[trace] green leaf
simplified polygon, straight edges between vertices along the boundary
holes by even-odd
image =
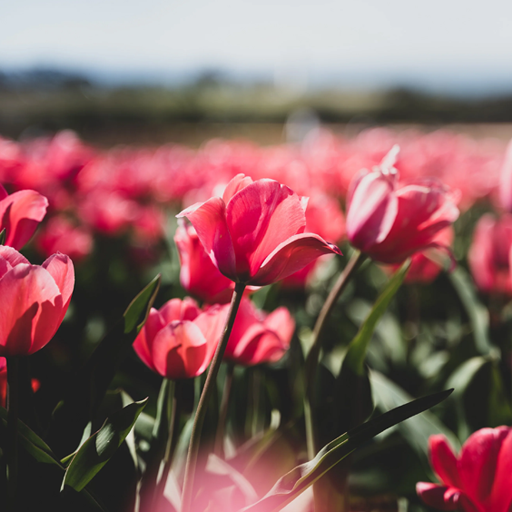
[[[5,245],[6,237],[6,228],[3,228],[0,232],[0,245]]]
[[[407,260],[395,273],[389,281],[377,300],[366,319],[360,328],[356,336],[349,345],[343,364],[352,370],[356,375],[365,376],[365,368],[364,363],[368,346],[376,326],[378,322],[386,310],[391,300],[394,296],[401,285],[405,277],[410,266],[410,260]]]
[[[161,276],[162,275],[158,274],[132,301],[127,308],[123,315],[125,324],[124,333],[127,334],[131,332],[136,328],[137,335],[138,334],[146,321],[159,289],[161,281]]]
[[[358,447],[383,431],[439,403],[448,397],[453,390],[449,390],[417,399],[409,403],[396,408],[355,428],[327,444],[312,460],[295,468],[283,476],[267,494],[256,503],[243,509],[243,512],[271,512],[278,511],[294,499],[342,460],[349,455]]]
[[[475,341],[475,345],[479,353],[483,355],[489,354],[492,349],[492,345],[489,339],[489,314],[487,309],[478,301],[474,285],[467,273],[464,269],[458,266],[454,271],[448,274],[449,278],[466,310],[473,329]]]
[[[104,425],[83,444],[78,451],[66,470],[61,489],[62,491],[66,485],[71,487],[77,491],[81,491],[88,483],[101,469],[105,465],[122,443],[132,428],[137,418],[147,403],[148,397],[144,400],[130,404],[112,415],[105,421]]]
[[[428,445],[428,439],[431,435],[438,434],[442,434],[446,436],[454,448],[460,448],[460,444],[457,436],[440,421],[434,414],[429,411],[425,411],[406,422],[401,423],[396,426],[404,438],[413,449],[426,461],[428,457],[427,451]],[[378,406],[384,409],[390,409],[410,400],[412,397],[396,384],[380,373],[372,370],[370,373],[370,381],[372,385],[372,392]]]

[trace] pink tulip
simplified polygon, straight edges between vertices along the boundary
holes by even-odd
[[[486,214],[481,217],[476,226],[471,247],[468,254],[468,259],[471,271],[478,288],[485,292],[491,292],[504,293],[508,295],[512,294],[511,260],[512,254],[512,215],[506,213],[499,220],[490,214]]]
[[[510,512],[512,505],[512,486],[510,481],[512,472],[512,428],[502,426],[497,428],[484,428],[471,435],[464,444],[459,457],[455,456],[444,435],[435,435],[430,437],[429,442],[431,464],[442,483],[438,484],[419,482],[416,488],[418,494],[426,504],[440,510],[456,510],[466,512]]]
[[[133,345],[135,351],[143,362],[152,370],[169,379],[179,379],[195,377],[204,372],[212,359],[226,321],[227,309],[221,306],[214,306],[203,312],[192,299],[186,297],[183,301],[179,299],[173,299],[169,301],[159,310],[152,308],[145,324],[136,339]]]
[[[0,245],[0,356],[12,356],[29,355],[43,348],[51,339],[61,324],[70,302],[74,284],[74,272],[73,265],[69,257],[60,253],[52,255],[40,266],[30,264],[28,260],[13,248]]]
[[[180,275],[180,280],[181,284],[186,291],[196,297],[208,303],[225,303],[230,301],[234,287],[234,282],[224,276],[212,262],[200,241],[194,228],[180,221],[174,237],[175,242],[178,249],[181,266]]]
[[[397,171],[393,166],[397,149],[393,149],[384,159],[381,165],[372,172],[363,170],[353,180],[349,190],[347,202],[346,231],[352,245],[381,263],[398,263],[415,253],[431,247],[448,248],[434,242],[434,238],[439,231],[452,224],[458,218],[459,212],[456,203],[459,195],[452,192],[440,182],[432,178],[418,179],[400,184]]]
[[[295,327],[295,323],[290,313],[285,307],[281,307],[269,314],[259,311],[248,298],[244,298],[240,305],[224,356],[226,360],[246,366],[269,362],[276,362],[285,354],[289,347]]]
[[[9,195],[0,184],[0,231],[5,228],[6,230],[6,238],[5,245],[19,249],[25,245],[32,236],[39,223],[44,219],[48,205],[48,199],[37,192],[32,190],[22,190]]]
[[[227,277],[236,282],[258,286],[264,286],[282,279],[299,270],[321,255],[331,253],[341,254],[337,247],[328,243],[315,233],[304,233],[306,224],[305,213],[307,200],[296,195],[291,189],[273,180],[265,179],[254,181],[240,173],[228,183],[222,198],[214,197],[203,203],[197,203],[181,212],[177,217],[187,217],[195,228],[199,238],[216,267]]]
[[[512,212],[512,141],[510,141],[507,147],[500,175],[499,188],[499,197],[501,205],[507,212]]]

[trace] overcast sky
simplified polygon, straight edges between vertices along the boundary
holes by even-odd
[[[92,69],[104,72],[159,73],[209,68],[229,69],[237,72],[302,73],[312,80],[317,74],[343,77],[344,73],[416,74],[428,80],[430,74],[451,76],[461,73],[480,81],[512,78],[512,0],[432,0],[425,2],[406,0],[301,1],[297,0],[85,0],[0,0],[2,6],[0,18],[0,67],[56,66],[79,69]]]

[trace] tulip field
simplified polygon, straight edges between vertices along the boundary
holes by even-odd
[[[467,512],[512,512],[512,146],[499,139],[470,137],[449,131],[372,128],[347,137],[316,127],[299,143],[262,146],[252,142],[211,139],[197,149],[182,145],[94,147],[70,131],[19,141],[0,138],[0,510],[22,512],[35,510],[107,512],[336,512],[457,510]]]

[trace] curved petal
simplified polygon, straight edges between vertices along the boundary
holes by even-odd
[[[488,428],[484,428],[471,435],[465,443],[460,454],[459,467],[459,474],[461,485],[465,492],[474,502],[484,504],[489,500],[496,473],[498,458],[503,440],[507,436],[507,432],[503,430]]]
[[[424,482],[420,482],[416,484],[416,491],[418,495],[423,501],[427,505],[439,510],[448,511],[452,511],[459,510],[458,504],[457,504],[460,493],[461,492],[451,487],[441,486],[436,484]],[[479,512],[476,508],[474,512]]]
[[[206,341],[207,347],[207,352],[205,356],[207,361],[201,372],[204,371],[212,359],[223,332],[225,326],[227,321],[227,317],[229,309],[229,305],[219,306],[221,305],[216,305],[209,308],[197,317],[194,322],[200,329]]]
[[[198,371],[204,364],[204,358],[206,354],[206,341],[203,334],[197,325],[190,321],[185,321],[181,322],[174,322],[168,325],[158,332],[153,343],[153,361],[157,370],[161,375],[171,379],[177,379],[194,377],[198,375]]]
[[[46,214],[48,203],[47,198],[33,190],[21,190],[6,197],[0,201],[0,229],[6,228],[7,235],[6,240],[6,245],[19,249],[30,239],[38,225],[42,220]]]
[[[459,479],[457,463],[457,459],[444,435],[433,435],[429,437],[429,450],[431,463],[432,467],[443,483],[449,486],[457,487],[461,486]]]
[[[273,180],[261,179],[247,186],[238,192],[226,206],[226,221],[231,237],[236,258],[236,271],[240,281],[246,282],[257,273],[262,263],[275,248],[292,236],[304,231],[306,224],[305,212],[300,197],[287,187]]]
[[[258,286],[262,286],[276,282],[288,276],[301,269],[321,255],[331,253],[341,254],[341,251],[334,245],[327,242],[317,235],[312,233],[303,233],[291,237],[285,242],[279,245],[267,258],[263,263],[256,275],[251,278],[248,284]]]
[[[152,349],[153,342],[157,334],[165,325],[165,324],[159,312],[155,308],[151,308],[146,322],[133,343],[133,348],[139,357],[148,367],[154,371],[157,371],[153,362]]]
[[[187,217],[194,227],[201,242],[214,264],[224,275],[237,282],[236,264],[235,255],[232,241],[225,218],[225,202],[220,198],[215,197],[203,203],[198,203],[182,211],[177,217]]]
[[[62,295],[63,307],[63,318],[68,306],[73,292],[75,280],[74,271],[74,267],[71,259],[67,255],[60,253],[56,253],[49,257],[41,266],[47,270],[54,279]]]
[[[346,223],[346,229],[347,237],[354,246],[364,252],[368,251],[372,246],[381,242],[386,238],[392,227],[398,212],[398,200],[395,194],[395,181],[390,176],[386,176],[379,172],[364,174],[360,173],[356,178],[356,185],[351,193],[347,208]]]
[[[198,316],[201,311],[196,302],[196,301],[189,297],[186,297],[182,300],[177,298],[169,300],[159,310],[164,325],[174,321],[193,320]]]
[[[491,499],[489,503],[489,509],[504,512],[510,512],[512,505],[512,487],[511,483],[512,467],[512,428],[503,426],[494,429],[496,434],[496,441],[499,445],[499,453],[496,464],[495,478],[493,483]]]
[[[252,178],[245,176],[245,174],[240,173],[231,179],[226,188],[223,194],[223,199],[226,206],[228,203],[235,194],[253,182]]]
[[[0,317],[0,355],[6,356],[21,355],[28,355],[38,350],[48,343],[60,324],[59,320],[61,311],[61,294],[51,275],[41,267],[24,264],[19,264],[3,276],[0,280],[0,309],[2,313]]]
[[[20,253],[15,249],[11,247],[4,245],[0,245],[0,257],[8,262],[11,268],[16,266],[20,264],[25,264],[30,265],[29,259],[27,259]]]

